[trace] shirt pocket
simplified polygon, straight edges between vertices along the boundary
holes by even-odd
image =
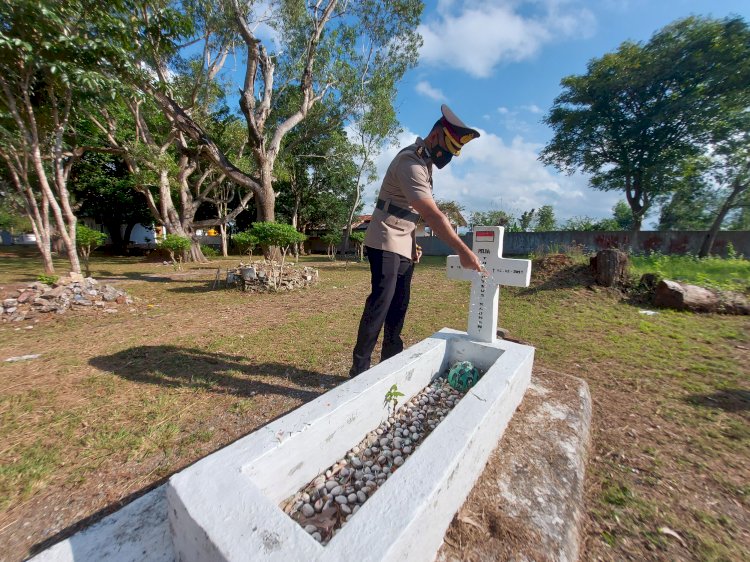
[[[394,215],[387,214],[383,221],[384,224],[389,227],[402,232],[406,232],[409,222],[399,218]]]

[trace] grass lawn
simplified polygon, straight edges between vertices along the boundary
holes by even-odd
[[[300,292],[257,295],[229,290],[210,290],[217,264],[236,265],[237,258],[175,273],[171,267],[132,258],[92,258],[93,276],[108,280],[137,298],[136,305],[111,315],[88,310],[44,317],[38,323],[0,324],[0,358],[41,352],[39,360],[0,364],[0,541],[4,560],[19,560],[63,537],[80,522],[93,519],[163,482],[170,474],[345,381],[358,321],[369,286],[368,265],[308,260],[321,269],[320,284]],[[500,325],[537,348],[537,365],[586,379],[594,402],[593,441],[587,472],[583,560],[743,560],[750,548],[750,318],[662,311],[649,317],[614,291],[590,287],[584,270],[575,267],[533,275],[531,289],[501,289]],[[416,270],[404,337],[409,345],[443,327],[466,328],[469,286],[446,279],[443,259],[429,258]],[[0,287],[34,280],[42,270],[37,258],[0,251]]]
[[[750,260],[739,258],[726,259],[715,257],[700,258],[693,256],[653,254],[647,256],[637,256],[632,258],[632,274],[639,276],[645,273],[656,273],[667,279],[716,288],[739,291],[750,291]]]

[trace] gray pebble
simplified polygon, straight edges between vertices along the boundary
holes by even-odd
[[[377,462],[382,465],[383,464],[386,462],[386,457],[383,455],[382,455],[378,458]]]
[[[405,446],[403,449],[403,453],[407,455],[412,453],[412,447],[410,446]]]
[[[318,532],[314,532],[311,536],[318,542],[322,542],[322,538],[320,533]]]
[[[343,489],[341,486],[337,486],[330,490],[331,493],[334,497],[337,496],[341,495],[343,493]]]
[[[347,468],[342,468],[340,472],[341,477],[345,477],[349,476],[350,472],[351,471]]]
[[[356,495],[357,499],[360,503],[364,503],[367,499],[367,494],[361,490],[359,491],[358,491]]]
[[[383,447],[388,445],[389,443],[389,439],[387,438],[381,438],[379,442],[380,446]]]
[[[313,506],[308,503],[303,504],[303,505],[301,510],[303,515],[306,517],[311,517],[315,514],[315,510]]]
[[[360,459],[355,457],[353,457],[351,463],[352,461],[352,466],[356,469],[358,469],[362,467],[363,465]]]
[[[339,495],[335,497],[335,501],[339,504],[343,504],[342,505],[347,503],[347,499],[346,496],[342,495]]]
[[[399,466],[403,465],[404,461],[403,457],[399,456],[398,455],[395,459],[394,457],[394,465]]]
[[[364,452],[365,456],[371,456],[372,454],[372,450],[370,448],[366,448]]]
[[[358,499],[358,495],[354,493],[350,493],[347,497],[348,502],[351,503],[355,503]]]
[[[341,512],[345,514],[351,514],[351,509],[348,505],[344,504],[343,503],[340,507]]]
[[[317,527],[313,525],[306,525],[305,527],[305,531],[310,534],[317,532]]]
[[[339,485],[338,484],[336,481],[332,480],[328,480],[325,484],[326,489],[330,492],[334,488]]]
[[[359,505],[355,505],[352,511],[352,514],[356,514],[358,510],[359,510],[361,506]]]

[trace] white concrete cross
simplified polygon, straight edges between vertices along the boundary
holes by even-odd
[[[498,317],[499,285],[526,287],[530,284],[531,260],[502,258],[504,227],[474,227],[472,249],[485,267],[486,275],[470,270],[465,270],[460,263],[459,256],[453,255],[447,257],[447,276],[452,279],[472,281],[469,316],[467,332],[473,340],[493,343],[496,339]]]

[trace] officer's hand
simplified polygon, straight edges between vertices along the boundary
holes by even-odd
[[[471,269],[479,272],[483,272],[483,267],[478,257],[472,252],[468,251],[469,252],[463,252],[459,255],[461,266],[465,269]]]

